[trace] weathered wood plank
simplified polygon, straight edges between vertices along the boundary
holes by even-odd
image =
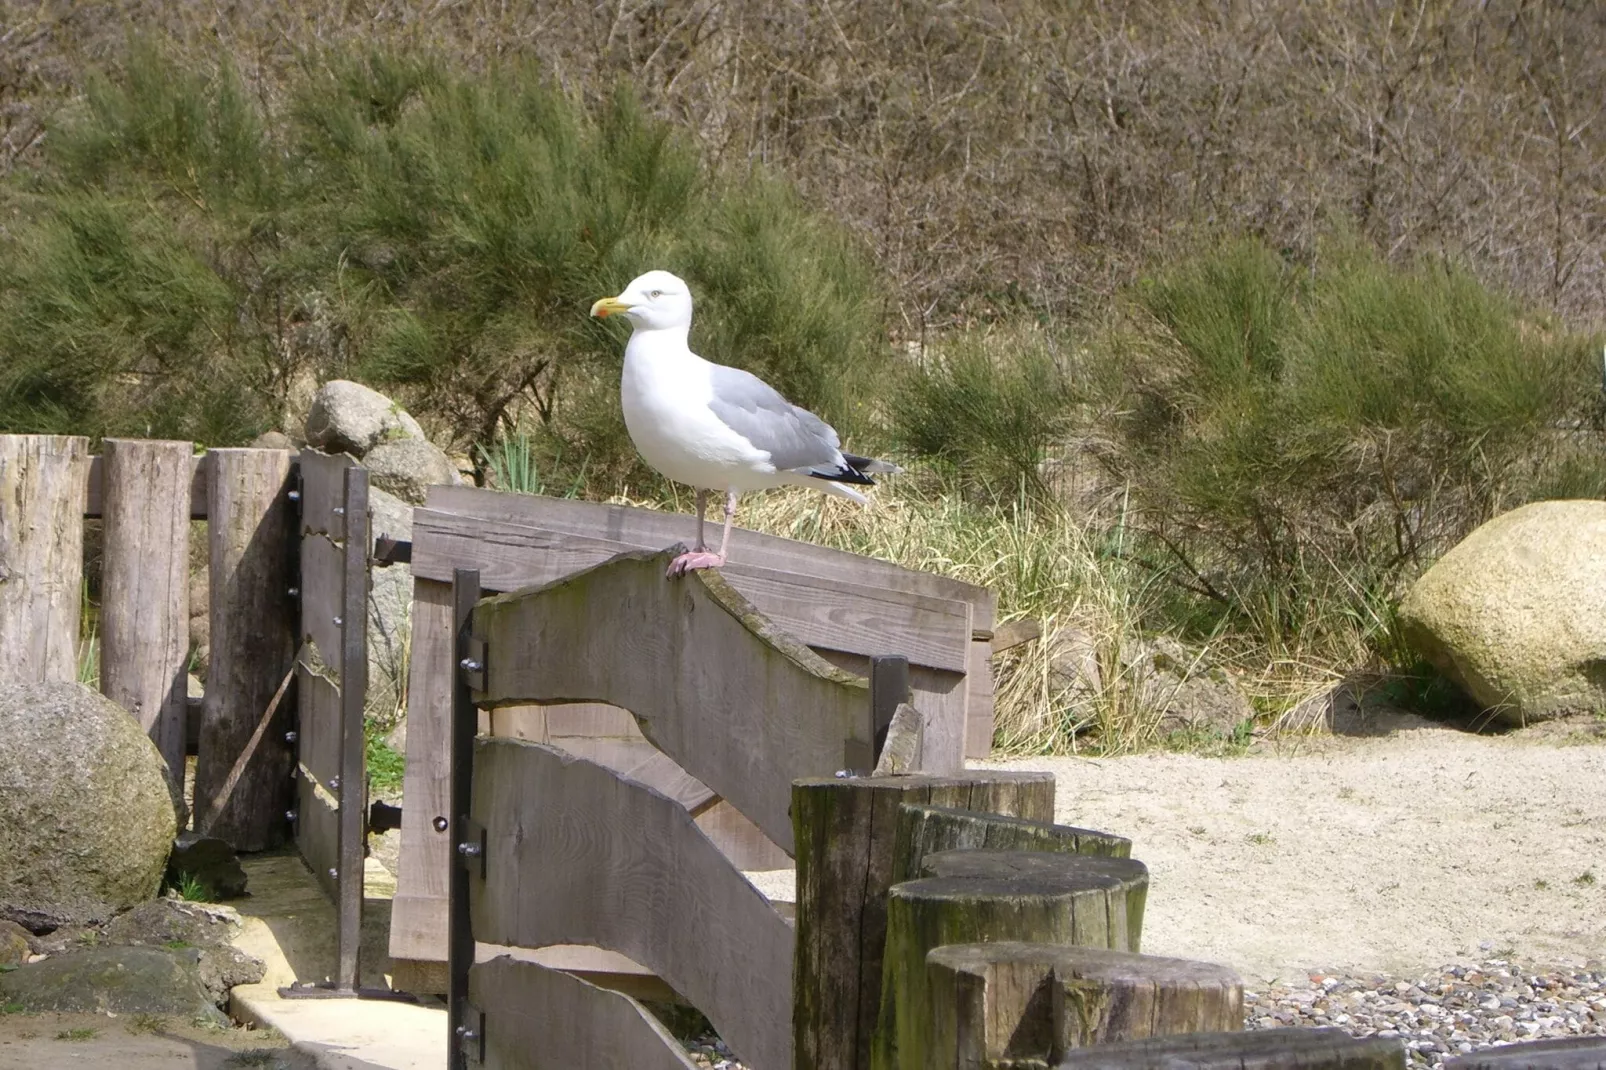
[[[326,894],[333,900],[337,892],[338,842],[338,815],[335,802],[317,783],[305,777],[296,779],[295,836],[297,847],[304,861]]]
[[[695,517],[624,506],[527,495],[504,494],[466,486],[430,487],[426,501],[428,509],[622,543],[634,549],[662,550],[678,542],[692,543],[696,532]],[[997,602],[991,590],[943,576],[912,570],[885,561],[736,527],[731,532],[730,557],[758,567],[852,584],[968,602],[976,608],[973,628],[990,632]]]
[[[1595,1035],[1562,1038],[1514,1044],[1491,1048],[1450,1060],[1444,1064],[1444,1070],[1606,1070],[1606,1036]]]
[[[1000,813],[1044,822],[1052,820],[1054,779],[1047,773],[976,772],[962,777],[925,776],[822,778],[799,781],[791,789],[797,864],[797,952],[794,975],[794,1038],[801,1065],[863,1070],[870,1066],[870,1043],[879,1017],[887,909],[900,807],[907,802],[973,808],[985,805]]]
[[[210,451],[210,660],[195,784],[196,825],[243,851],[263,850],[281,843],[289,830],[283,816],[290,807],[293,752],[284,736],[290,722],[290,702],[281,703],[222,808],[214,815],[212,800],[256,730],[286,674],[291,670],[297,649],[294,605],[288,593],[297,582],[290,569],[295,514],[288,494],[292,455],[278,450],[224,449]]]
[[[80,437],[56,436],[0,435],[0,684],[76,680],[83,564],[83,517],[79,507],[89,467],[88,439]]]
[[[189,520],[203,520],[208,518],[209,475],[207,454],[191,454],[190,459],[189,488],[187,496],[187,511]],[[90,463],[83,499],[83,515],[87,518],[98,518],[104,515],[104,486],[105,458],[100,455],[90,456]]]
[[[893,884],[923,875],[925,856],[945,851],[985,849],[1012,851],[1042,851],[1130,858],[1131,840],[1109,833],[956,808],[905,803],[900,809],[892,869]]]
[[[320,533],[302,536],[300,552],[300,577],[296,584],[300,593],[300,640],[312,642],[319,662],[333,679],[339,680],[342,645],[344,547]]]
[[[633,1070],[692,1070],[695,1066],[677,1040],[635,999],[536,963],[503,956],[471,968],[469,979],[471,1003],[485,1014],[485,1070],[525,1070],[585,1068],[629,1068]]]
[[[837,578],[785,573],[735,559],[721,570],[735,587],[778,625],[811,646],[866,655],[902,654],[919,664],[960,674],[969,667],[970,622],[968,602],[847,583]],[[548,584],[638,548],[631,543],[527,527],[421,508],[415,512],[412,565],[415,576],[442,581],[454,567],[477,567],[487,590],[508,591]]]
[[[1170,1070],[1406,1070],[1406,1051],[1400,1040],[1377,1037],[1355,1039],[1339,1028],[1288,1028],[1241,1032],[1184,1034],[1114,1043],[1072,1050],[1055,1070],[1148,1070],[1157,1066]]]
[[[880,1013],[874,1038],[872,1061],[877,1070],[925,1070],[931,1064],[928,1046],[937,1029],[936,1015],[949,1013],[932,1005],[926,956],[947,944],[1005,941],[1060,944],[1138,951],[1148,879],[1146,866],[1130,859],[1024,851],[959,850],[927,855],[921,866],[927,877],[893,885],[888,897],[888,915]]]
[[[299,715],[298,719],[297,760],[301,770],[326,786],[339,775],[341,730],[340,718],[341,690],[323,673],[322,669],[311,664],[309,649],[304,651],[298,666]]]
[[[991,664],[992,644],[982,640],[972,640],[969,662],[966,674],[965,758],[974,760],[985,759],[991,754],[995,720],[995,688]]]
[[[793,862],[789,855],[766,836],[759,828],[725,800],[715,797],[694,811],[694,819],[697,825],[735,868],[742,870],[775,870],[792,868]]]
[[[911,664],[909,674],[912,703],[921,715],[921,771],[930,773],[959,774],[964,770],[964,740],[967,711],[965,678],[959,674]],[[851,674],[868,677],[870,660],[867,656],[824,649],[817,651],[825,661]]]
[[[849,741],[868,745],[868,691],[866,681],[835,669],[761,616],[717,571],[700,571],[678,580],[664,579],[668,554],[631,553],[543,588],[486,599],[475,611],[475,633],[486,641],[486,689],[476,700],[487,706],[582,700],[604,701],[633,711],[646,737],[687,771],[741,811],[784,850],[791,850],[790,785],[796,779],[841,769]],[[599,614],[597,606],[621,606],[619,613]]]
[[[406,761],[397,895],[392,907],[390,950],[393,959],[445,962],[447,875],[452,857],[446,827],[436,828],[436,818],[446,818],[449,805],[449,739],[451,691],[454,675],[451,585],[415,578],[411,628],[411,657],[408,679]]]
[[[663,795],[596,765],[542,745],[493,738],[481,740],[475,750],[473,818],[486,829],[486,879],[471,881],[470,902],[475,940],[532,948],[555,943],[582,943],[619,951],[657,974],[704,1012],[736,1054],[756,1070],[784,1070],[792,1064],[790,1032],[792,929],[700,832],[685,809]]]
[[[1243,997],[1241,980],[1231,969],[1213,964],[1102,949],[1002,941],[937,947],[926,958],[934,1030],[929,1050],[913,1057],[921,1065],[967,1070],[983,1070],[1005,1060],[1033,1060],[1050,1066],[1073,1048],[1160,1035],[1242,1029]]]
[[[358,461],[346,454],[326,454],[307,446],[300,451],[301,485],[301,513],[300,532],[305,535],[316,534],[338,541],[345,537],[343,510],[345,469],[358,465]]]
[[[106,439],[104,446],[104,565],[101,604],[101,692],[133,713],[161,752],[176,785],[182,785],[184,777],[189,607],[190,502],[195,467],[192,442]]]

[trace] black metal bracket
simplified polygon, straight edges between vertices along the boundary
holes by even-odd
[[[375,541],[372,556],[373,564],[379,567],[387,567],[394,564],[410,564],[412,560],[412,543],[408,540],[397,540],[386,534],[380,534]]]
[[[372,834],[380,834],[401,828],[403,808],[376,799],[370,803],[368,819],[368,831]]]
[[[485,1060],[485,1014],[466,999],[460,999],[458,1003],[457,1024],[454,1028],[453,1044],[461,1054],[464,1060],[482,1064]]]
[[[455,848],[461,862],[471,874],[477,875],[481,880],[485,880],[487,868],[487,837],[485,828],[470,817],[464,816],[460,821],[461,837]]]

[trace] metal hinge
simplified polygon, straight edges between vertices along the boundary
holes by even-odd
[[[381,534],[376,538],[372,556],[373,564],[379,567],[386,567],[396,564],[410,564],[412,559],[412,542],[407,540],[397,540],[386,534]]]
[[[487,669],[487,644],[483,639],[470,638],[467,643],[468,655],[459,663],[459,668],[464,674],[465,681],[472,691],[483,693],[486,689]]]
[[[464,999],[459,1005],[458,1023],[454,1042],[458,1044],[466,1060],[482,1064],[485,1060],[485,1013]]]
[[[462,833],[455,848],[463,865],[469,868],[470,873],[476,873],[482,881],[486,875],[486,859],[487,837],[485,828],[473,819],[465,817],[461,823]]]

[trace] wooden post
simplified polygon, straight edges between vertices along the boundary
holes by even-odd
[[[292,454],[280,450],[224,449],[210,451],[209,512],[210,586],[210,657],[195,783],[196,826],[244,851],[264,850],[284,842],[290,829],[285,816],[292,806],[293,749],[285,737],[294,703],[273,703],[293,665],[297,644],[294,603],[289,591],[297,584],[295,564],[296,509],[289,496]],[[224,788],[235,764],[255,736],[257,741],[231,790],[216,804],[213,796]],[[257,732],[265,717],[268,721],[266,732]]]
[[[106,439],[102,469],[102,513],[104,528],[104,576],[101,601],[100,690],[135,715],[160,750],[181,799],[184,776],[188,651],[190,522],[193,449],[191,442]]]
[[[928,854],[963,849],[986,849],[1016,851],[1042,851],[1130,858],[1130,840],[1110,833],[959,809],[905,803],[901,810],[892,871],[893,884],[920,877],[924,872],[923,861]]]
[[[906,802],[975,809],[1046,822],[1052,820],[1054,780],[1049,773],[978,772],[962,777],[913,776],[798,779],[793,785],[792,812],[797,868],[796,954],[794,960],[794,1066],[801,1070],[866,1070],[880,1001],[883,945],[886,937],[887,906],[900,806]]]
[[[478,569],[454,570],[452,595],[455,655],[451,669],[452,689],[450,755],[451,808],[449,814],[451,844],[449,890],[448,969],[450,989],[448,996],[448,1070],[468,1070],[470,1063],[483,1063],[484,1041],[482,1020],[469,1006],[469,978],[476,954],[470,907],[470,864],[485,867],[483,838],[473,833],[470,814],[473,800],[474,748],[478,725],[478,713],[470,680],[471,671],[483,682],[485,665],[472,659],[473,612],[482,592]]]
[[[83,549],[83,510],[89,463],[88,440],[83,437],[0,435],[0,684],[76,680],[82,587]]]
[[[1352,1038],[1340,1028],[1287,1028],[1225,1033],[1198,1033],[1134,1040],[1077,1049],[1069,1052],[1055,1070],[1150,1070],[1156,1066],[1177,1070],[1405,1070],[1407,1063],[1405,1046],[1397,1039],[1377,1037]]]
[[[983,1070],[1002,1061],[1037,1060],[1053,1066],[1070,1049],[1149,1036],[1242,1029],[1243,1015],[1242,982],[1231,969],[1212,964],[1092,948],[1012,942],[940,946],[926,957],[934,1030],[928,1065],[955,1070]]]

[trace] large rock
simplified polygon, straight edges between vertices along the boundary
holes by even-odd
[[[32,953],[31,933],[16,922],[0,920],[0,968],[25,964]]]
[[[202,1019],[222,1025],[228,1023],[201,978],[197,950],[115,946],[84,948],[48,957],[42,961],[0,974],[0,1003],[34,1013],[94,1013],[168,1015]]]
[[[359,383],[343,380],[333,380],[323,384],[314,397],[305,421],[305,435],[308,445],[332,453],[346,452],[361,459],[378,443],[406,438],[425,439],[422,429],[408,413],[386,396]]]
[[[98,921],[156,895],[176,829],[175,807],[162,757],[134,718],[121,707],[85,686],[67,681],[0,686],[0,916],[38,931],[66,924]]]
[[[195,964],[199,979],[213,1003],[221,1006],[226,1003],[229,990],[236,985],[257,983],[265,974],[265,964],[232,945],[231,941],[242,926],[238,914],[230,908],[171,899],[157,899],[144,904],[115,919],[105,930],[104,939],[111,944],[165,948],[170,951],[186,952],[180,957]]]
[[[374,446],[363,459],[364,467],[370,471],[370,486],[387,491],[407,503],[423,505],[428,487],[441,484],[452,485],[462,481],[455,464],[439,447],[420,439],[397,439]]]
[[[411,569],[403,563],[371,569],[367,639],[369,674],[366,707],[368,714],[387,727],[400,713],[400,701],[404,691],[409,651],[410,621],[413,587]],[[412,537],[412,506],[386,491],[375,488],[370,491],[371,532],[373,539],[385,534],[399,541],[410,541]]]
[[[1158,713],[1158,732],[1166,734],[1183,730],[1229,736],[1242,724],[1255,718],[1254,707],[1225,668],[1215,665],[1201,652],[1193,651],[1170,637],[1159,637],[1123,651],[1123,671],[1131,687],[1135,688],[1139,708]]]
[[[1549,719],[1575,711],[1606,711],[1606,501],[1542,501],[1508,512],[1482,525],[1421,576],[1401,603],[1399,614],[1408,643],[1499,720],[1513,725]]]

